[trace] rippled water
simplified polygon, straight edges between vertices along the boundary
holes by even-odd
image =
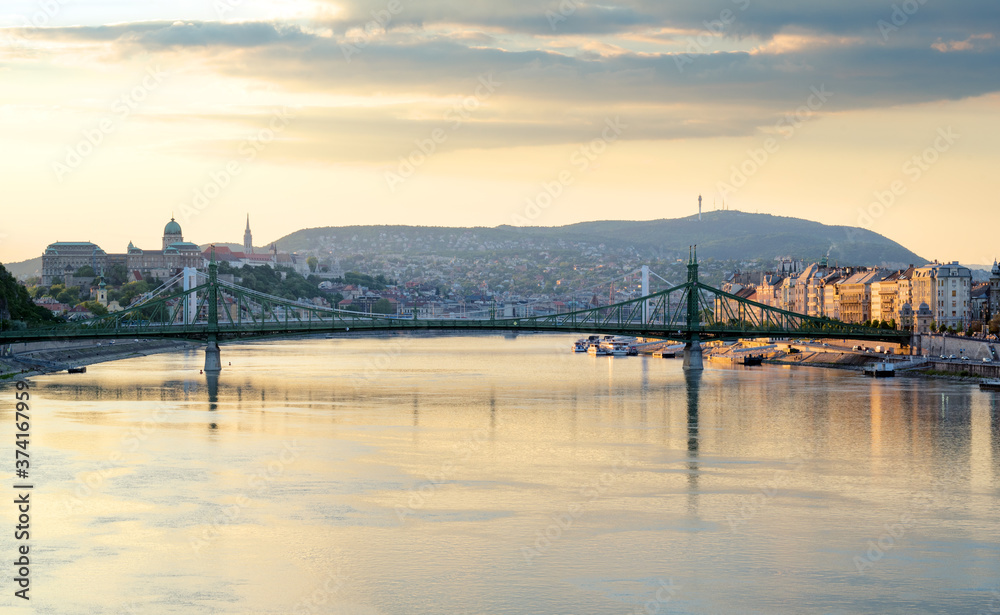
[[[574,356],[567,336],[501,337],[404,337],[282,341],[222,347],[225,370],[215,383],[199,373],[202,353],[163,355],[92,366],[87,374],[38,377],[33,383],[32,601],[36,613],[882,613],[972,613],[1000,611],[1000,420],[998,396],[966,385],[913,379],[873,380],[848,372],[808,368],[732,368],[710,363],[702,376],[684,376],[679,360]],[[12,425],[12,403],[0,405],[4,425]],[[7,427],[2,450],[12,450],[12,429]],[[15,604],[10,580],[2,604]]]

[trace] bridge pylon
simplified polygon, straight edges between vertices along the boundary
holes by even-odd
[[[208,310],[208,338],[205,353],[204,371],[209,374],[221,372],[221,352],[217,343],[219,327],[218,318],[218,266],[215,259],[215,249],[213,244],[211,251],[211,257],[209,267],[209,280],[207,306]]]
[[[699,299],[699,282],[696,246],[692,246],[689,252],[687,291],[687,339],[685,343],[683,364],[682,366],[685,371],[699,371],[704,370],[703,353],[700,341],[700,333],[701,325]]]

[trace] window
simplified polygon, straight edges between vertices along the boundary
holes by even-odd
[[[956,295],[957,291],[954,290],[952,292],[952,296],[954,297],[958,296]]]

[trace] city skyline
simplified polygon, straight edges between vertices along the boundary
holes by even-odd
[[[996,253],[987,241],[969,241],[968,229],[1000,223],[985,182],[1000,157],[991,146],[998,134],[997,7],[981,1],[952,4],[851,2],[839,12],[772,0],[658,4],[636,0],[599,6],[578,2],[473,4],[348,1],[86,3],[17,1],[6,3],[0,16],[0,62],[9,86],[4,109],[5,224],[0,231],[0,263],[35,258],[54,240],[88,240],[117,249],[118,239],[158,225],[172,211],[190,236],[212,239],[249,210],[259,239],[269,242],[301,228],[361,224],[442,226],[557,225],[589,220],[678,218],[696,214],[699,193],[706,212],[725,207],[868,228],[928,257],[989,265]]]

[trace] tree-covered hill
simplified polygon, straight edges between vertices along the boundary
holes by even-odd
[[[0,329],[5,330],[18,326],[14,323],[23,323],[34,324],[44,322],[50,322],[56,320],[50,311],[34,304],[26,288],[17,282],[4,266],[0,263]]]
[[[307,251],[340,244],[363,245],[373,252],[406,252],[447,256],[458,247],[463,251],[488,244],[488,249],[495,250],[497,246],[516,251],[519,244],[529,242],[535,246],[539,244],[582,243],[620,248],[631,247],[641,253],[686,255],[689,245],[698,244],[700,256],[722,260],[770,260],[785,256],[815,262],[825,256],[844,265],[923,265],[927,260],[888,238],[865,229],[842,226],[830,226],[802,219],[731,211],[707,212],[699,222],[697,217],[643,221],[602,221],[581,223],[558,227],[515,227],[511,226],[459,228],[442,227],[370,226],[326,227],[300,230],[276,240],[280,248],[289,251]]]

